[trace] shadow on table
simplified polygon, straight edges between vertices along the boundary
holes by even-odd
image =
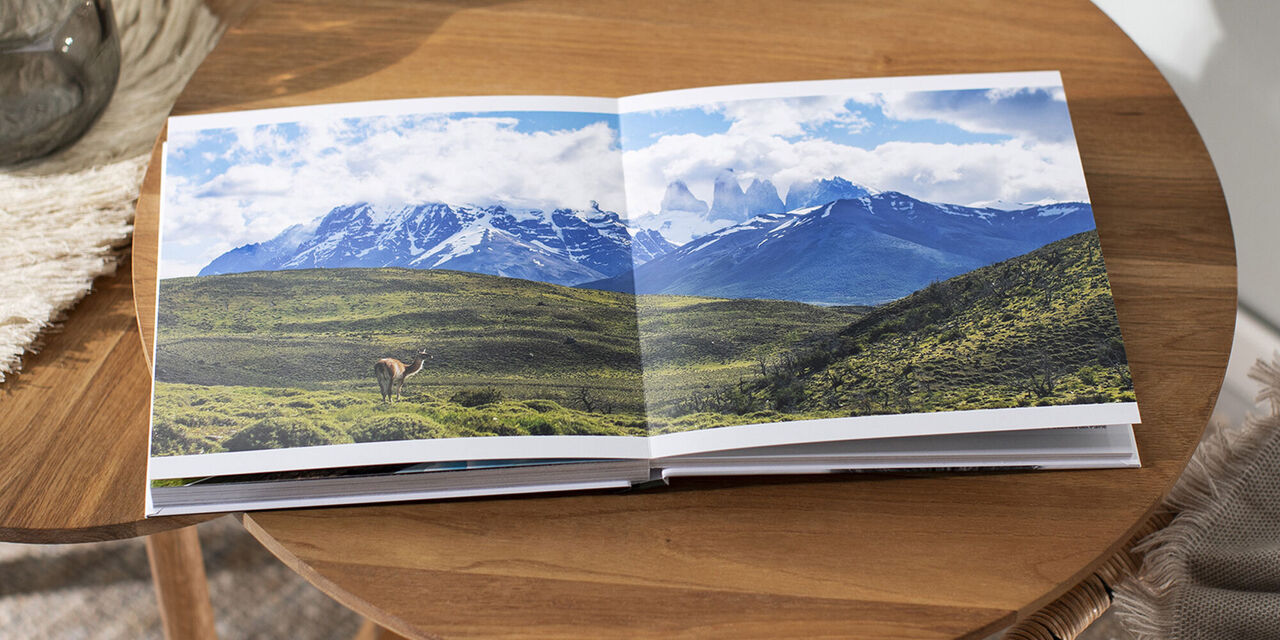
[[[395,63],[416,48],[457,11],[501,4],[511,0],[479,0],[444,3],[414,3],[403,0],[382,0],[354,3],[343,0],[282,1],[257,3],[242,20],[253,23],[252,29],[230,28],[215,51],[197,72],[174,108],[178,112],[214,111],[260,100],[314,91],[364,77]],[[204,77],[240,78],[234,93],[224,92],[228,82],[204,81]]]

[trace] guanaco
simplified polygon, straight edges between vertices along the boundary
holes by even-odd
[[[401,395],[406,378],[419,372],[423,367],[425,360],[429,357],[426,350],[422,349],[418,351],[412,365],[408,365],[396,358],[383,358],[374,365],[374,373],[379,385],[383,401],[392,402]]]

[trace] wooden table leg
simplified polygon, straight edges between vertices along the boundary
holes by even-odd
[[[214,620],[205,571],[196,527],[189,527],[154,534],[146,538],[146,545],[158,601],[165,638],[169,640],[216,640]]]
[[[378,625],[371,620],[366,618],[354,637],[353,640],[407,640],[405,637]]]

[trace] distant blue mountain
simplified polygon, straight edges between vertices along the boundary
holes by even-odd
[[[693,195],[684,181],[676,180],[669,184],[660,205],[660,211],[664,214],[676,213],[701,217],[708,213],[708,204]]]
[[[740,222],[757,215],[784,211],[784,205],[774,185],[768,180],[754,179],[744,193],[733,169],[723,169],[717,176],[713,184],[713,202],[706,216],[712,220],[721,220]],[[678,181],[667,188],[669,193],[678,186],[687,188],[683,182]]]
[[[269,241],[242,246],[222,254],[200,271],[200,276],[260,270],[355,267],[445,268],[571,285],[621,274],[674,248],[658,231],[644,230],[634,237],[617,214],[594,206],[587,210],[556,209],[552,210],[513,209],[501,206],[479,207],[429,203],[396,207],[375,207],[366,203],[339,206],[311,224],[293,226]]]
[[[876,304],[896,299],[938,281],[1027,252],[1056,240],[1094,228],[1091,206],[1085,203],[1059,203],[1010,211],[923,202],[896,191],[847,199],[839,199],[789,213],[765,214],[692,241],[676,250],[637,267],[633,272],[578,286],[628,292],[697,295],[718,297],[786,299],[825,304]],[[788,194],[788,198],[854,185],[825,181],[810,192]]]
[[[746,211],[749,217],[764,214],[786,212],[783,202],[780,198],[774,185],[768,180],[754,179],[745,193],[745,199]]]
[[[273,269],[289,259],[295,254],[299,246],[313,235],[316,229],[316,222],[309,224],[293,225],[269,241],[241,246],[222,254],[201,270],[198,275],[206,275],[264,270]]]
[[[741,222],[748,218],[746,195],[742,190],[736,174],[732,168],[721,170],[713,182],[713,197],[711,206],[707,215],[708,219]]]
[[[863,187],[852,183],[841,177],[837,176],[829,179],[819,179],[794,184],[789,188],[785,203],[785,211],[793,211],[797,209],[821,205],[841,199],[855,199],[870,195],[869,191]]]

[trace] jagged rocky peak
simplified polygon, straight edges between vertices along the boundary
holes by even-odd
[[[633,252],[633,237],[619,215],[592,202],[588,209],[556,208],[548,210],[509,207],[501,204],[482,206],[433,203],[374,206],[364,203],[338,206],[306,225],[294,225],[269,241],[238,247],[219,256],[201,271],[202,276],[257,270],[320,268],[376,268],[380,267],[445,268],[568,284],[593,280],[627,271],[637,264],[670,251],[672,247],[657,231],[645,235],[642,246]]]
[[[686,183],[681,180],[676,180],[668,185],[661,203],[660,209],[661,213],[681,212],[694,214],[698,216],[704,215],[708,210],[707,203],[695,197],[689,189]]]
[[[817,206],[841,199],[852,199],[864,197],[870,194],[869,190],[864,187],[855,184],[839,176],[826,179],[818,179],[792,184],[788,192],[785,203],[785,210],[790,211],[806,207]]]
[[[726,220],[738,222],[743,221],[750,217],[747,213],[746,195],[742,190],[736,174],[732,168],[726,168],[715,177],[712,204],[708,217],[714,220]]]
[[[774,185],[768,180],[757,179],[753,180],[745,193],[746,213],[749,218],[762,214],[784,212],[784,205]]]

